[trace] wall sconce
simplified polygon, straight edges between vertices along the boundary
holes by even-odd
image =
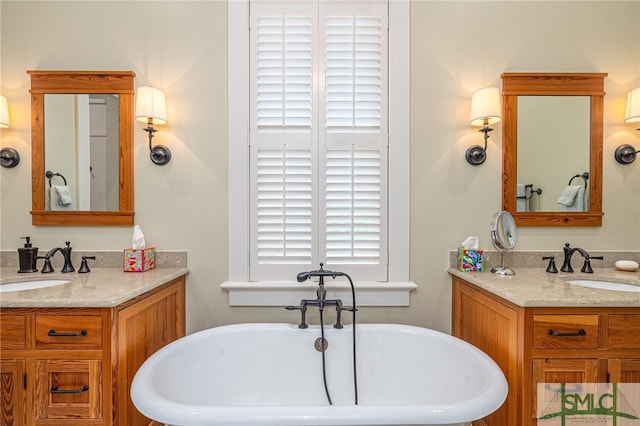
[[[640,122],[640,88],[636,88],[628,93],[625,118],[625,122]],[[639,151],[629,144],[624,144],[617,147],[614,154],[616,161],[621,164],[630,164],[634,162]],[[640,131],[640,128],[636,129]]]
[[[12,168],[18,165],[20,161],[20,157],[18,152],[13,148],[7,148],[9,147],[0,149],[0,166],[7,168]],[[0,128],[8,128],[10,123],[9,116],[8,105],[6,97],[0,95]]]
[[[138,88],[137,92],[135,116],[136,120],[147,123],[147,127],[142,130],[148,132],[150,156],[152,163],[159,165],[166,165],[171,159],[171,152],[166,146],[160,145],[152,146],[152,140],[156,131],[154,124],[167,124],[166,100],[164,92],[159,89],[148,86],[143,86]]]
[[[472,100],[470,120],[470,124],[474,126],[484,126],[479,131],[484,133],[484,148],[478,145],[470,146],[465,153],[465,158],[468,163],[472,165],[481,165],[486,159],[487,142],[489,137],[488,133],[493,130],[488,125],[498,123],[501,119],[501,106],[499,89],[494,87],[487,87],[474,92],[472,96]]]

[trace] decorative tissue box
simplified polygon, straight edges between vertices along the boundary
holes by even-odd
[[[483,250],[479,249],[471,249],[459,247],[458,252],[458,265],[460,271],[473,272],[483,272]]]
[[[155,268],[155,248],[145,248],[143,249],[124,249],[124,272],[143,272]]]

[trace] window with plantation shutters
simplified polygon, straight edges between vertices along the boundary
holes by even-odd
[[[381,234],[385,228],[382,222],[384,216],[382,210],[382,163],[380,150],[354,150],[335,150],[327,153],[325,165],[325,248],[325,258],[328,264],[376,265],[380,263],[383,246]]]
[[[283,147],[279,149],[258,149],[255,154],[256,160],[255,168],[256,172],[255,194],[254,198],[256,223],[255,228],[257,234],[255,250],[258,260],[264,264],[309,264],[313,259],[312,247],[314,234],[312,227],[313,196],[312,157],[310,149],[289,149]]]
[[[250,0],[250,146],[249,151],[250,217],[250,281],[290,280],[301,270],[315,269],[321,261],[330,269],[345,271],[363,280],[387,281],[388,132],[387,125],[387,3],[379,1],[286,1]]]
[[[258,16],[255,25],[256,37],[256,127],[263,132],[269,129],[298,129],[307,131],[311,130],[312,108],[312,35],[311,18],[307,16],[291,16],[286,13],[274,16]]]
[[[379,131],[381,126],[382,78],[382,22],[380,17],[347,16],[345,17],[328,17],[326,21],[326,64],[325,85],[327,110],[326,115],[327,131],[362,131],[368,128],[374,131]]]

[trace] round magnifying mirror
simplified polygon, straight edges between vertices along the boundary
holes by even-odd
[[[512,215],[506,211],[501,211],[494,214],[490,229],[490,233],[493,244],[500,251],[501,257],[501,266],[492,268],[491,272],[501,275],[513,275],[516,273],[513,270],[504,266],[504,254],[507,250],[511,250],[515,247],[517,240],[517,233],[515,221]]]

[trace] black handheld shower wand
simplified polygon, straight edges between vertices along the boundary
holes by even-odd
[[[303,282],[307,280],[312,277],[330,277],[335,278],[338,276],[345,276],[344,272],[339,272],[327,270],[323,270],[323,263],[320,263],[320,269],[314,271],[300,272],[297,276],[297,282]]]

